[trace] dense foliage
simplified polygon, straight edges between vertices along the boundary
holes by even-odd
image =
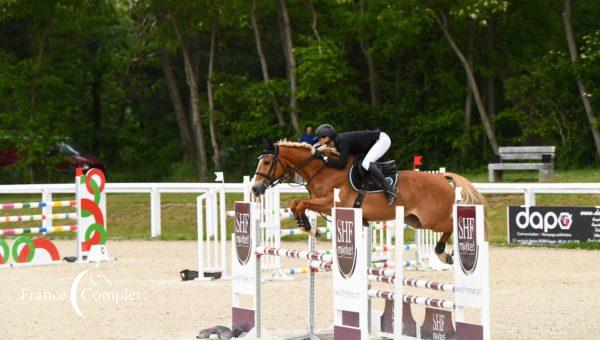
[[[390,155],[404,168],[410,168],[413,154],[423,154],[426,168],[445,166],[455,170],[483,168],[497,145],[557,145],[557,167],[597,167],[600,150],[592,135],[600,126],[590,124],[600,109],[600,1],[591,0],[541,0],[401,0],[199,0],[62,0],[46,1],[0,0],[0,149],[12,145],[20,149],[22,160],[17,167],[21,181],[32,181],[51,173],[57,158],[46,151],[56,139],[69,137],[103,159],[113,180],[178,180],[209,179],[208,172],[220,166],[229,179],[253,172],[262,137],[297,139],[305,124],[331,123],[339,130],[384,129],[393,139]],[[566,29],[571,26],[576,55],[569,50]]]

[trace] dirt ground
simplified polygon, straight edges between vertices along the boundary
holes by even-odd
[[[91,337],[99,339],[130,339],[147,338],[192,339],[201,328],[219,324],[226,325],[230,323],[231,294],[230,281],[224,280],[208,282],[180,281],[178,270],[196,267],[196,243],[191,241],[112,241],[108,243],[110,254],[116,261],[98,265],[65,263],[61,265],[2,270],[4,323],[1,337],[8,339],[28,338],[61,339]],[[600,333],[600,324],[596,316],[600,302],[600,252],[594,251],[538,248],[491,247],[491,330],[493,339],[522,339],[597,338]],[[292,281],[271,281],[263,283],[263,325],[275,335],[290,335],[301,334],[306,323],[307,275],[299,275]],[[331,273],[320,273],[317,279],[317,329],[326,329],[332,323]],[[412,272],[410,276],[450,281],[451,272]],[[73,254],[65,251],[73,249],[74,241],[56,241],[64,256]],[[305,249],[305,243],[283,245],[289,248]],[[284,260],[284,265],[299,266],[302,261]],[[419,306],[413,306],[415,318],[420,319]],[[428,291],[421,291],[421,295],[430,295]]]

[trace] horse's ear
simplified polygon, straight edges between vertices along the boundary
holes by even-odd
[[[262,139],[263,145],[263,150],[268,151],[273,151],[273,145],[270,141],[263,137]]]

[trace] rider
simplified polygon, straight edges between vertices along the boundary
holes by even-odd
[[[339,168],[344,168],[349,154],[365,154],[364,158],[361,165],[367,171],[369,175],[383,187],[388,199],[388,206],[393,204],[398,195],[398,189],[386,181],[384,176],[380,169],[375,166],[374,162],[381,158],[389,148],[391,144],[391,140],[387,134],[378,130],[355,131],[340,133],[336,133],[335,129],[330,124],[322,124],[316,129],[315,139],[318,140],[320,145],[325,145],[336,148],[340,154],[339,159],[326,157],[321,151],[315,149],[314,152],[315,157],[322,159],[328,167]]]

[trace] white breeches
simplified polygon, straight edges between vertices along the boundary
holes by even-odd
[[[368,170],[370,163],[375,162],[385,154],[391,145],[391,141],[389,136],[384,132],[380,132],[380,136],[378,140],[369,151],[365,156],[362,163],[362,167],[366,170]]]

